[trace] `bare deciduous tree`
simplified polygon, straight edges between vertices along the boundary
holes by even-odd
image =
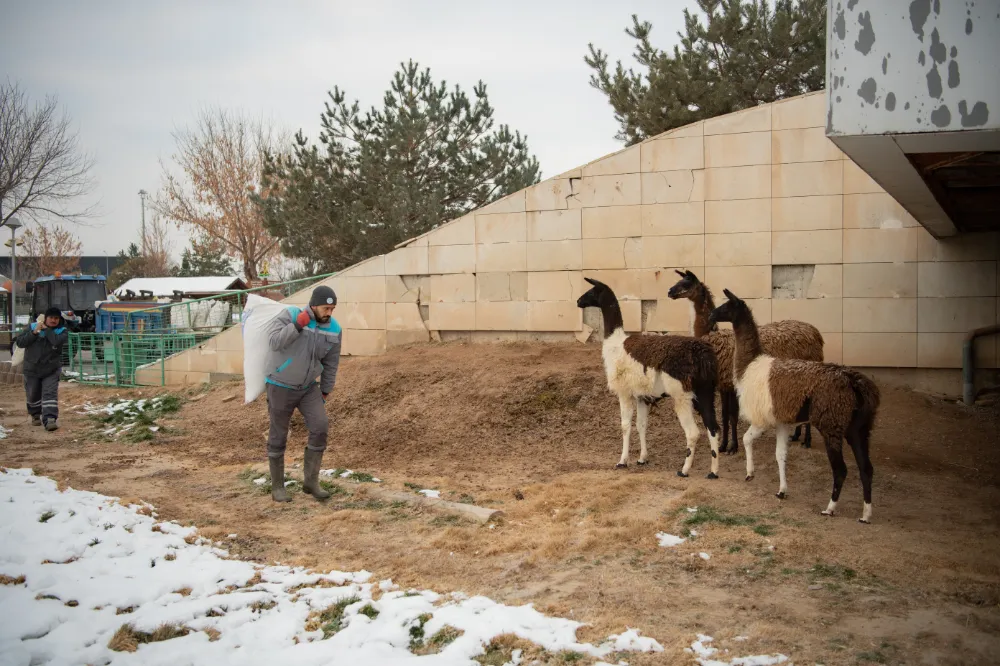
[[[68,273],[78,270],[82,253],[80,240],[68,230],[57,224],[39,224],[25,231],[22,236],[24,257],[22,261],[27,275],[35,277],[61,272]]]
[[[262,261],[277,255],[277,242],[264,228],[260,209],[250,197],[260,191],[260,180],[265,154],[272,153],[285,142],[269,123],[217,109],[200,112],[194,127],[173,133],[178,149],[173,158],[183,175],[178,178],[163,164],[164,185],[154,204],[156,210],[179,225],[197,228],[210,238],[221,241],[229,255],[240,261],[246,278],[257,279]]]
[[[79,150],[76,135],[65,112],[60,113],[56,98],[48,95],[43,102],[32,105],[19,85],[8,81],[0,84],[0,226],[19,213],[36,221],[54,217],[73,222],[79,222],[95,214],[95,207],[77,207],[76,200],[92,190],[93,182],[89,174],[94,160]]]

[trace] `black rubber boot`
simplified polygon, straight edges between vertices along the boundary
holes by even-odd
[[[43,426],[42,421],[40,416],[38,415],[33,415],[31,418],[31,425],[34,426]]]
[[[291,502],[292,499],[285,488],[284,483],[284,458],[269,458],[269,462],[272,492],[272,499],[277,502]]]
[[[304,475],[303,492],[310,494],[318,500],[324,500],[330,498],[330,493],[324,490],[319,483],[319,475],[321,460],[322,462],[323,452],[312,451],[306,448],[304,458]]]

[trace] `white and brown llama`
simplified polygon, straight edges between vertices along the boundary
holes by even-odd
[[[648,463],[646,435],[650,400],[670,396],[686,438],[687,451],[683,468],[676,473],[683,478],[689,475],[700,432],[694,417],[695,408],[699,412],[708,431],[712,454],[710,479],[718,478],[718,438],[719,430],[714,407],[717,371],[715,354],[705,341],[681,336],[638,334],[627,335],[624,330],[622,313],[617,299],[611,288],[596,280],[584,278],[593,287],[577,300],[579,308],[595,307],[601,310],[603,318],[603,338],[602,355],[609,389],[619,397],[623,443],[622,454],[616,468],[627,468],[632,417],[635,411],[641,450],[638,465]]]
[[[811,421],[822,434],[833,473],[833,491],[825,515],[834,514],[847,473],[842,451],[844,437],[852,448],[863,486],[864,506],[860,522],[869,524],[872,512],[872,466],[869,455],[870,437],[880,402],[879,390],[873,381],[854,369],[837,364],[772,357],[763,351],[759,332],[749,306],[729,291],[723,290],[729,300],[711,312],[710,321],[733,323],[735,346],[733,375],[741,414],[751,425],[744,437],[748,481],[754,477],[752,442],[768,427],[776,429],[776,456],[779,472],[778,498],[784,499],[787,493],[786,462],[789,436],[792,426]]]
[[[691,302],[691,331],[693,336],[703,339],[711,345],[717,356],[719,373],[718,386],[722,408],[722,439],[719,452],[732,455],[738,452],[737,426],[739,417],[739,406],[737,401],[732,372],[732,361],[734,349],[734,339],[732,330],[720,329],[716,324],[708,322],[710,315],[715,306],[711,290],[692,271],[677,271],[681,278],[668,292],[668,296],[674,300],[685,298]],[[759,326],[759,332],[764,352],[777,358],[787,358],[822,362],[824,358],[824,338],[815,326],[798,320],[782,320]],[[810,448],[812,439],[811,425],[807,422],[805,426],[805,438],[802,443],[803,447]],[[797,424],[790,441],[798,441],[802,426]]]

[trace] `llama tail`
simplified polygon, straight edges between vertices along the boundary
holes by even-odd
[[[875,382],[862,373],[852,369],[848,369],[848,376],[855,395],[855,409],[851,421],[850,427],[861,433],[868,434],[872,429],[880,403],[880,392]]]

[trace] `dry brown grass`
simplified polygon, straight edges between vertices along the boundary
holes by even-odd
[[[187,635],[191,630],[181,625],[163,624],[151,633],[143,632],[134,629],[131,625],[126,623],[118,629],[108,644],[109,649],[120,652],[135,652],[140,644],[159,642]]]
[[[25,583],[26,579],[24,575],[20,575],[15,578],[4,574],[0,574],[0,585],[20,585]]]

